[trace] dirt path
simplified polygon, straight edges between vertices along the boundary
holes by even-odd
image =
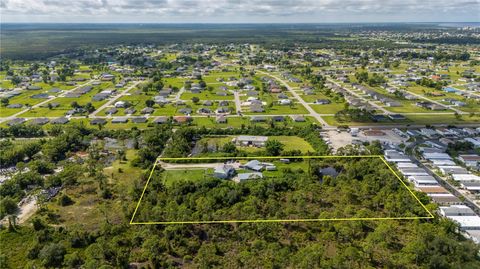
[[[17,224],[22,224],[26,222],[30,217],[34,215],[38,208],[37,207],[37,198],[34,196],[30,196],[23,199],[18,206],[19,206],[19,213],[17,216]],[[7,217],[3,218],[0,223],[4,224],[2,225],[7,225],[8,223],[8,219]]]
[[[20,207],[20,214],[16,217],[18,217],[17,224],[21,224],[28,220],[37,210],[37,198],[33,196],[29,196],[26,200]]]
[[[211,168],[215,168],[220,165],[224,163],[223,162],[213,163],[196,163],[184,164],[159,162],[159,164],[163,169],[167,170],[188,169],[198,169]],[[238,169],[240,165],[239,161],[234,163],[230,163],[233,167]]]

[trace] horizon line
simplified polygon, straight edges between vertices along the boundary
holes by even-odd
[[[447,23],[473,23],[480,24],[480,21],[376,21],[364,22],[360,21],[344,22],[119,22],[115,21],[109,22],[68,22],[64,21],[58,22],[31,22],[21,21],[17,22],[11,21],[0,21],[0,24],[247,24],[277,24],[281,25],[302,24],[414,24]]]

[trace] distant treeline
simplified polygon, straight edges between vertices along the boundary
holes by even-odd
[[[369,30],[380,30],[409,31],[432,28],[432,25],[386,24],[2,24],[2,31],[0,35],[2,42],[0,50],[2,58],[25,60],[36,60],[48,58],[59,54],[72,53],[82,48],[96,48],[110,45],[165,44],[171,44],[184,42],[193,43],[219,44],[240,43],[253,43],[276,48],[290,47],[302,44],[315,48],[401,47],[406,45],[395,44],[392,42],[363,40],[351,38],[350,34],[358,31]]]
[[[440,38],[428,38],[414,39],[411,41],[415,42],[424,43],[447,44],[466,45],[469,45],[480,44],[480,40],[479,38],[471,37],[442,37]]]

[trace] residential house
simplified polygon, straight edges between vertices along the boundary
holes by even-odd
[[[297,122],[304,122],[306,121],[304,116],[300,115],[293,115],[291,116],[294,121]]]
[[[264,116],[252,116],[250,119],[251,122],[266,122],[267,120],[268,119]]]
[[[124,101],[119,101],[115,102],[114,106],[117,108],[123,108],[127,106],[127,103]]]
[[[35,118],[29,121],[30,124],[37,125],[44,125],[48,123],[49,121],[49,119],[44,117],[40,117],[42,118]]]
[[[266,142],[268,139],[268,137],[266,136],[253,136],[245,135],[241,135],[234,138],[233,138],[232,142],[236,144],[238,146],[247,146],[264,147]]]
[[[15,118],[11,120],[7,123],[8,126],[12,126],[22,124],[27,120],[23,118]]]
[[[261,113],[265,111],[262,105],[256,104],[251,104],[250,107],[250,112]]]
[[[240,182],[242,182],[248,180],[255,179],[259,179],[263,178],[263,174],[259,172],[252,172],[248,173],[239,173],[235,179],[235,181]]]
[[[69,119],[65,117],[58,117],[60,118],[52,119],[50,123],[53,124],[63,124],[61,125],[68,123],[69,121]]]
[[[118,109],[114,107],[108,109],[104,112],[108,115],[112,115],[117,113],[118,111]]]
[[[91,120],[90,123],[92,125],[103,125],[107,123],[107,121],[105,119],[101,118],[95,118]]]
[[[223,115],[220,115],[216,117],[216,123],[223,124],[227,123],[227,117]]]
[[[236,172],[233,166],[232,165],[222,164],[221,164],[214,169],[214,174],[213,172],[214,177],[222,179],[226,179],[230,178],[234,176]]]
[[[147,122],[147,118],[145,117],[134,117],[130,120],[134,123],[143,123]]]
[[[130,107],[124,110],[124,112],[125,114],[130,115],[135,113],[136,111],[136,109],[132,107]]]
[[[113,118],[111,121],[112,124],[126,123],[128,122],[128,118],[126,117],[115,117],[117,118]]]
[[[168,117],[164,116],[162,116],[155,118],[153,121],[153,123],[160,124],[164,124],[168,123]]]
[[[154,111],[155,110],[151,107],[146,107],[141,110],[141,114],[152,114]]]

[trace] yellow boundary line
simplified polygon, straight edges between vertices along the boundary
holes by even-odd
[[[323,156],[268,156],[246,157],[196,157],[166,158],[159,157],[157,158],[143,189],[140,199],[138,201],[130,221],[130,225],[155,225],[159,224],[163,225],[172,224],[209,224],[242,223],[262,223],[307,222],[334,221],[368,221],[391,220],[408,220],[431,219],[435,218],[434,216],[401,178],[381,155],[342,156],[328,155]],[[134,219],[154,171],[159,161],[170,161],[193,160],[236,160],[259,159],[324,159],[327,158],[380,158],[388,168],[409,192],[428,214],[430,216],[422,217],[418,216],[412,217],[369,217],[361,218],[357,217],[349,218],[328,218],[306,219],[257,219],[235,220],[223,220],[201,221],[157,221],[135,222]]]

